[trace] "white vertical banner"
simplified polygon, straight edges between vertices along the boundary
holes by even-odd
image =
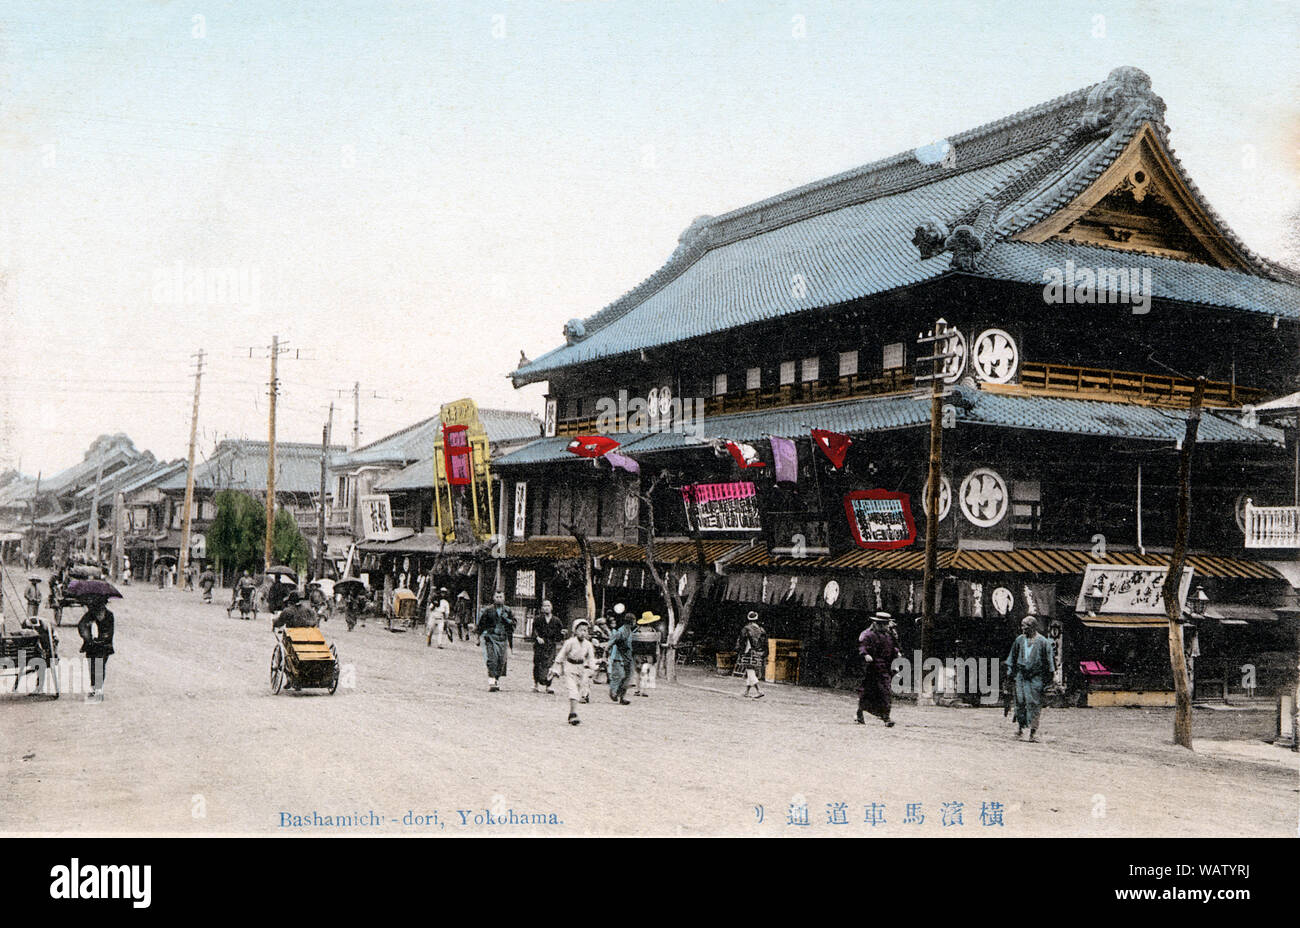
[[[514,491],[514,511],[513,538],[524,538],[526,527],[527,501],[527,483],[523,481],[516,481]]]

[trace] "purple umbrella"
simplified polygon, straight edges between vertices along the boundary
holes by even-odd
[[[66,592],[71,596],[79,599],[100,597],[105,598],[123,598],[121,593],[110,583],[104,580],[88,579],[71,580]]]

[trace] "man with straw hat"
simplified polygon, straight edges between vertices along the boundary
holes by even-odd
[[[39,618],[39,610],[42,597],[40,589],[40,577],[34,575],[29,577],[29,585],[25,591],[24,597],[26,602],[27,612],[27,618],[32,619]]]
[[[655,678],[661,640],[658,625],[660,617],[646,609],[636,623],[637,627],[630,636],[634,664],[637,670],[636,683],[636,695],[643,697],[650,696],[646,690],[655,688]]]
[[[576,709],[579,702],[589,703],[590,681],[596,666],[594,647],[589,639],[590,627],[588,620],[581,618],[574,621],[571,636],[563,644],[557,653],[550,673],[551,677],[562,677],[565,681],[570,707],[568,723],[575,726],[580,724]]]
[[[868,712],[882,720],[887,727],[893,727],[895,723],[890,718],[892,702],[891,680],[893,660],[898,656],[898,650],[888,629],[888,624],[891,618],[890,613],[878,612],[872,616],[870,627],[859,636],[859,652],[865,663],[864,674],[856,716],[856,724],[865,724],[863,713]]]

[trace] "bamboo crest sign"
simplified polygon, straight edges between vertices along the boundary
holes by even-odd
[[[434,530],[442,541],[487,541],[497,533],[491,487],[489,440],[475,402],[467,397],[442,406],[439,415],[439,433],[436,441],[433,462],[434,512]]]

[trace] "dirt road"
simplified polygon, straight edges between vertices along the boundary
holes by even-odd
[[[739,682],[697,669],[629,706],[614,705],[598,686],[578,728],[567,725],[565,697],[532,694],[530,646],[517,642],[502,693],[489,693],[482,657],[471,641],[431,650],[418,634],[391,634],[375,624],[349,633],[339,619],[323,627],[345,664],[344,684],[334,696],[315,691],[272,695],[267,682],[273,641],[267,616],[243,623],[192,594],[133,586],[116,602],[117,640],[102,704],[66,692],[58,701],[0,693],[0,832],[482,835],[540,833],[819,835],[1087,835],[1092,836],[1295,835],[1300,797],[1293,754],[1256,743],[1244,752],[1206,741],[1194,755],[1173,746],[1167,710],[1046,710],[1041,744],[1018,743],[1000,711],[897,707],[897,728],[855,725],[849,695],[773,685],[763,701],[742,700]],[[1241,740],[1272,725],[1267,713],[1197,713],[1197,736]],[[78,663],[76,628],[60,629],[66,677]]]

